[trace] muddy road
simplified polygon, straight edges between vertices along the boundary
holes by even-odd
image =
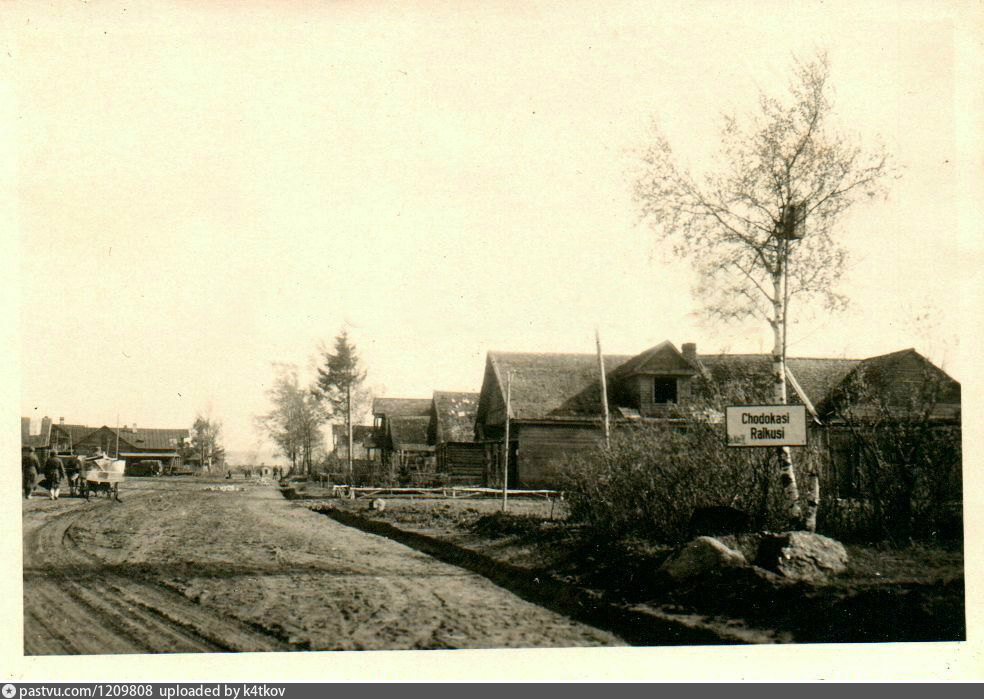
[[[24,502],[24,652],[28,655],[370,649],[479,648],[622,645],[619,638],[532,604],[482,578],[387,539],[356,530],[282,499],[275,486],[232,482],[241,491],[208,491],[231,481],[135,478],[124,482],[118,503],[102,497],[91,500],[35,498]]]

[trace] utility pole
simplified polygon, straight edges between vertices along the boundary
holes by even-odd
[[[348,451],[347,455],[348,467],[349,483],[354,484],[353,448],[353,436],[351,396],[351,384],[350,381],[346,387],[346,413],[347,425]]]
[[[511,391],[512,371],[507,372],[506,386],[505,425],[503,471],[502,510],[504,513],[507,509],[508,487],[508,475],[510,450],[509,439],[509,429],[511,402]]]
[[[609,409],[607,397],[607,392],[606,375],[603,357],[600,340],[600,334],[596,327],[596,343],[599,366],[601,394],[601,400],[603,416],[605,445],[606,449],[610,448],[610,424]]]

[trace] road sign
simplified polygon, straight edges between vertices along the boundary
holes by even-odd
[[[726,408],[727,444],[732,447],[758,447],[803,446],[807,445],[806,414],[805,407],[801,405],[760,405],[758,406],[730,406]]]

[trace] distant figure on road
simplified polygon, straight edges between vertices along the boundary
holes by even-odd
[[[45,464],[45,473],[50,497],[53,501],[58,499],[62,480],[66,479],[66,472],[62,460],[52,451]]]
[[[38,474],[40,470],[40,464],[33,447],[29,447],[22,453],[22,484],[25,498],[30,499],[37,482]]]

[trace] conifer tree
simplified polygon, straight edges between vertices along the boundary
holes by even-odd
[[[347,468],[350,480],[353,475],[353,424],[352,417],[362,399],[360,388],[366,377],[366,372],[362,369],[354,344],[350,342],[347,332],[344,328],[335,339],[334,351],[330,351],[323,346],[320,350],[322,357],[322,365],[318,367],[316,381],[312,391],[321,401],[327,412],[333,416],[344,416],[348,447],[347,452]]]

